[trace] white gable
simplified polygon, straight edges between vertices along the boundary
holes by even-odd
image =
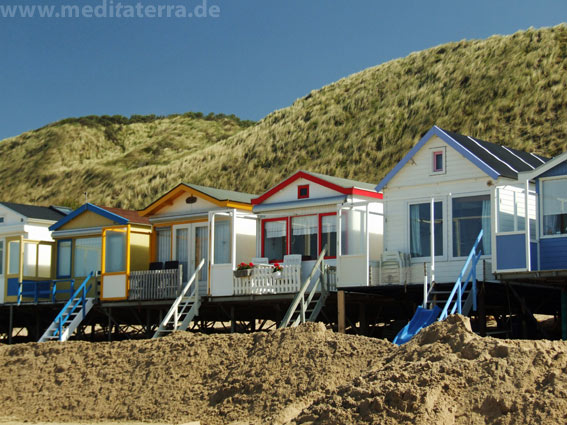
[[[401,169],[386,186],[386,191],[389,189],[408,186],[433,185],[458,181],[481,178],[490,179],[483,171],[470,161],[437,136],[433,136]],[[435,172],[433,164],[434,156],[435,152],[443,152],[443,172]]]
[[[326,198],[341,195],[341,193],[332,189],[303,178],[300,178],[290,184],[264,201],[262,204],[268,204],[302,200],[298,198],[298,187],[300,186],[309,185],[309,197],[303,199],[308,200]]]
[[[157,213],[152,215],[152,217],[172,216],[196,214],[201,213],[206,213],[212,210],[219,209],[219,207],[213,203],[206,200],[196,195],[195,194],[196,202],[192,203],[187,203],[186,200],[193,196],[189,193],[184,193],[174,199],[172,204],[163,206]]]
[[[0,227],[5,226],[18,225],[26,223],[28,219],[24,216],[10,209],[3,205],[0,205],[0,218],[4,219],[1,220]]]

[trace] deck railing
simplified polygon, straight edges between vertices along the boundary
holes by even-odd
[[[182,265],[179,265],[180,268],[174,269],[139,271],[132,271],[130,274],[130,279],[129,300],[151,300],[176,299],[182,286]]]
[[[260,264],[251,269],[251,275],[243,277],[233,277],[234,295],[265,294],[296,293],[299,289],[301,284],[300,279],[301,265],[282,265],[282,271],[274,274],[272,265],[264,265]]]

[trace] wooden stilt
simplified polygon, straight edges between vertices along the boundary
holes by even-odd
[[[561,326],[562,340],[567,340],[567,289],[563,288],[561,291]]]
[[[360,334],[363,335],[367,336],[368,334],[368,324],[366,310],[366,304],[362,303],[361,303],[359,307],[359,316],[360,330]]]
[[[235,333],[236,329],[235,310],[234,306],[231,306],[230,310],[231,326],[231,333]]]
[[[478,326],[479,326],[478,330],[480,335],[484,337],[486,336],[486,313],[485,290],[484,282],[479,285],[478,300]]]
[[[345,308],[345,295],[344,291],[340,290],[337,293],[337,297],[338,319],[338,332],[341,333],[345,333],[345,325],[346,321]]]
[[[109,342],[112,341],[112,328],[113,326],[111,313],[111,309],[109,306],[108,311],[108,340]]]
[[[13,318],[14,314],[13,309],[13,305],[10,305],[9,310],[9,320],[8,339],[8,344],[12,344],[13,326]]]

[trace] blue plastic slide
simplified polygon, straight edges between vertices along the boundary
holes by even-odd
[[[401,345],[407,342],[423,328],[424,328],[435,322],[442,310],[437,306],[436,306],[431,310],[419,306],[414,315],[408,324],[402,328],[392,342],[398,345]]]

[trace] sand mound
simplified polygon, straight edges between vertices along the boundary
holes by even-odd
[[[126,420],[171,422],[180,423],[199,419],[202,424],[221,424],[239,421],[256,423],[283,422],[294,417],[315,398],[351,381],[380,362],[391,349],[391,344],[385,341],[338,334],[326,330],[323,324],[309,324],[296,328],[267,333],[222,335],[207,335],[180,333],[158,340],[94,343],[79,342],[30,344],[0,347],[0,408],[3,414],[15,420],[44,421],[89,421]]]
[[[538,341],[516,341],[481,338],[471,332],[467,320],[457,315],[442,323],[436,323],[423,331],[413,340],[396,350],[392,350],[382,367],[356,378],[353,382],[319,399],[296,419],[297,424],[314,423],[336,424],[355,423],[407,424],[567,424],[567,345],[562,342]]]
[[[501,340],[479,337],[471,332],[466,319],[455,315],[444,322],[431,325],[405,346],[397,347],[385,341],[333,333],[320,324],[309,324],[293,329],[247,335],[207,335],[180,333],[158,340],[99,343],[72,342],[64,343],[27,344],[0,347],[0,408],[4,416],[19,421],[69,422],[108,421],[145,421],[179,423],[200,420],[202,424],[265,424],[340,424],[363,423],[398,424],[567,424],[567,344],[562,342]]]

